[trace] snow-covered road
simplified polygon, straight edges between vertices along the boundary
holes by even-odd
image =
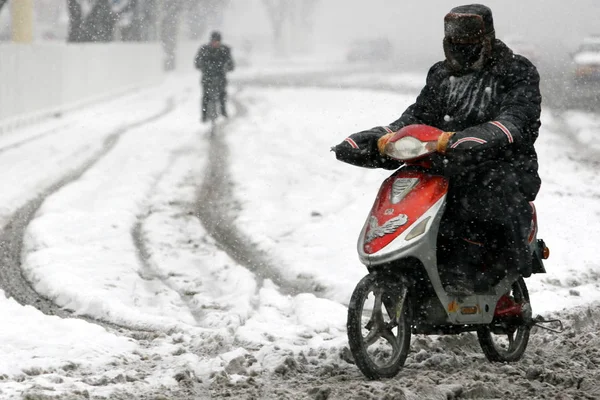
[[[543,112],[538,150],[544,186],[537,201],[541,234],[553,253],[546,265],[548,273],[528,279],[534,312],[550,315],[567,308],[568,331],[558,337],[537,331],[523,361],[507,367],[486,362],[471,334],[442,338],[416,337],[405,370],[392,381],[366,382],[348,358],[345,324],[347,302],[356,282],[366,273],[356,256],[356,239],[380,183],[390,172],[361,169],[337,162],[328,149],[352,132],[392,121],[415,97],[411,91],[396,93],[380,91],[387,86],[416,87],[417,75],[377,75],[377,91],[346,88],[352,85],[363,87],[372,79],[362,74],[320,77],[326,88],[236,86],[233,117],[211,138],[208,128],[198,123],[198,90],[195,77],[172,77],[160,87],[116,99],[0,138],[0,165],[4,169],[0,206],[6,257],[0,276],[8,298],[0,297],[0,398],[222,398],[281,398],[285,399],[408,398],[517,398],[531,393],[600,396],[592,368],[597,362],[595,323],[584,315],[598,316],[600,264],[594,254],[600,234],[600,191],[594,133],[600,131],[597,120],[591,114]]]

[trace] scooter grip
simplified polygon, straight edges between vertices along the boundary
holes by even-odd
[[[335,152],[337,160],[353,165],[366,168],[374,168],[397,169],[403,163],[393,160],[386,157],[382,157],[377,147],[377,141],[382,134],[374,132],[364,131],[353,134],[337,145],[330,149]]]

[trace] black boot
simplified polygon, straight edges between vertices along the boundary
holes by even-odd
[[[447,260],[444,270],[441,276],[445,291],[450,295],[461,297],[472,295],[476,293],[476,280],[477,276],[476,272],[480,269],[482,258],[481,260],[483,246],[481,243],[470,240],[460,239],[453,242],[452,250],[454,255]]]
[[[473,279],[469,279],[465,276],[460,274],[456,274],[454,278],[448,279],[446,280],[446,284],[444,285],[444,289],[449,295],[454,296],[460,297],[469,296],[475,294],[475,289]]]

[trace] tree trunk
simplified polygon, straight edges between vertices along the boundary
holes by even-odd
[[[115,26],[119,16],[112,11],[109,0],[97,0],[89,14],[84,19],[81,5],[78,0],[67,0],[67,4],[69,16],[69,25],[68,42],[104,42],[113,41]]]
[[[164,68],[168,71],[175,69],[175,56],[177,40],[177,31],[181,8],[182,8],[182,0],[167,0],[164,4],[165,9],[164,10],[160,33],[161,43],[163,47],[165,54]]]
[[[267,9],[268,14],[271,22],[273,33],[273,42],[275,55],[279,57],[285,55],[286,51],[284,32],[284,24],[289,20],[291,8],[294,5],[288,0],[263,0],[263,3]]]
[[[67,0],[67,6],[69,18],[69,24],[67,42],[82,42],[82,24],[83,20],[81,6],[77,0]]]
[[[140,9],[139,19],[141,19],[141,23],[140,27],[141,31],[140,36],[144,41],[153,41],[158,40],[159,36],[158,31],[159,9],[159,5],[157,4],[157,0],[143,0],[138,5]]]
[[[115,27],[118,17],[115,13],[113,13],[110,5],[109,0],[97,0],[90,14],[84,21],[85,32],[87,41],[98,42],[108,42],[113,40]]]
[[[221,26],[224,12],[231,0],[185,0],[185,18],[187,38],[194,40],[203,40],[209,28],[213,28]]]

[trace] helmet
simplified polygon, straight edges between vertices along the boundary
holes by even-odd
[[[218,31],[213,31],[212,33],[211,31],[210,40],[213,41],[221,41],[221,33]]]
[[[444,18],[444,50],[447,62],[451,69],[457,71],[468,72],[481,69],[491,54],[492,46],[495,39],[495,32],[493,22],[492,12],[488,7],[478,4],[471,4],[453,8]]]

